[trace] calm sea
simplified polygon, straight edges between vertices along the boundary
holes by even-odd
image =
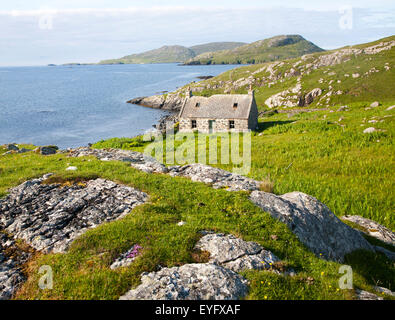
[[[171,91],[192,81],[198,81],[197,76],[217,75],[236,66],[228,65],[206,66],[179,66],[175,64],[157,64],[153,65],[122,65],[88,66],[24,67],[0,67],[0,144],[15,142],[42,145],[54,144],[62,148],[82,146],[112,137],[131,137],[142,133],[158,121],[165,112],[129,104],[125,101],[136,97],[152,95],[164,91]]]

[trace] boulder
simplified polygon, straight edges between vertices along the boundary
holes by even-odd
[[[209,262],[217,264],[225,267],[236,272],[239,272],[243,270],[254,269],[259,270],[266,269],[270,269],[274,263],[280,261],[275,255],[258,244],[254,242],[247,242],[232,235],[208,233],[201,238],[194,248],[202,251],[206,251],[210,253],[210,258]]]
[[[228,191],[248,191],[259,190],[260,185],[261,183],[255,180],[236,174],[217,168],[212,167],[207,165],[199,164],[191,164],[180,167],[181,166],[174,166],[169,169],[170,175],[174,176],[178,176],[187,177],[196,182],[210,183],[213,187],[217,189],[222,188],[227,188]]]
[[[369,106],[373,108],[380,106],[380,103],[376,101],[377,102],[374,102]]]
[[[343,262],[346,254],[359,249],[363,249],[373,251],[374,249],[362,236],[359,232],[346,225],[339,219],[323,204],[313,197],[299,192],[294,192],[279,196],[272,194],[259,191],[253,191],[249,199],[255,204],[275,218],[286,224],[290,229],[299,239],[304,244],[314,253],[319,257],[340,262]]]
[[[350,215],[341,217],[341,219],[352,222],[362,227],[362,231],[367,234],[380,240],[388,244],[395,246],[395,233],[389,229],[382,225],[376,222],[366,218],[357,215],[351,216]]]
[[[388,111],[395,109],[395,105],[389,107],[385,110]]]
[[[378,296],[375,294],[362,290],[356,289],[355,291],[357,300],[384,300],[383,298]]]
[[[14,237],[23,240],[36,250],[41,250],[47,253],[54,252],[65,252],[73,240],[89,229],[102,223],[118,219],[129,213],[136,206],[142,204],[147,200],[148,196],[142,192],[127,186],[119,185],[111,181],[101,179],[91,180],[83,184],[64,186],[57,184],[48,185],[43,183],[43,178],[28,181],[10,190],[10,194],[5,198],[0,200],[0,229],[4,229]]]
[[[373,127],[370,127],[366,129],[362,132],[365,134],[369,134],[372,133],[377,132],[377,129]]]
[[[141,284],[136,288],[123,295],[119,300],[235,300],[244,297],[248,291],[247,280],[233,271],[224,268],[214,264],[209,263],[205,264],[188,264],[180,267],[164,268],[157,272],[144,273],[141,278]]]
[[[27,262],[31,255],[28,251],[21,251],[22,249],[16,245],[15,241],[9,237],[6,233],[1,232],[0,235],[0,300],[7,300],[11,299],[16,291],[19,287],[26,279],[21,268],[23,264]],[[7,252],[12,253],[7,255]]]
[[[315,88],[307,94],[304,98],[304,103],[308,105],[314,102],[314,99],[322,94],[322,89],[318,88]]]
[[[151,108],[160,109],[163,107],[165,101],[165,97],[162,95],[154,95],[156,96],[145,97],[141,97],[137,98],[127,101],[127,103],[129,103]]]
[[[19,151],[19,147],[17,146],[15,145],[17,144],[6,144],[5,146],[6,150],[11,151]]]
[[[57,153],[58,147],[56,146],[43,146],[35,149],[33,151],[42,155],[52,155]]]
[[[137,257],[141,254],[141,250],[143,249],[140,245],[136,244],[131,247],[128,251],[122,254],[111,264],[110,269],[114,270],[121,267],[127,267],[131,265]]]

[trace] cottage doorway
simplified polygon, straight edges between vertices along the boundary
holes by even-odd
[[[213,133],[215,124],[215,120],[209,120],[209,132],[210,134]]]

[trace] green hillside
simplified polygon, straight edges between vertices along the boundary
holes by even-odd
[[[239,47],[234,49],[215,52],[204,53],[188,61],[187,64],[193,65],[196,64],[253,64],[298,57],[308,53],[324,51],[312,43],[306,40],[302,37],[298,35],[283,35],[259,41]]]
[[[192,50],[185,47],[175,45],[177,46],[164,46],[158,49],[151,50],[140,54],[135,54],[129,55],[119,59],[105,60],[98,63],[100,64],[133,64],[156,63],[165,63],[182,62],[191,58],[195,56],[195,54]]]
[[[307,107],[319,108],[355,102],[372,102],[378,100],[382,102],[395,100],[395,92],[393,88],[395,73],[393,66],[395,61],[395,36],[393,36],[370,43],[307,55],[300,58],[242,67],[231,70],[211,79],[188,85],[192,87],[194,94],[208,96],[218,93],[246,93],[251,84],[254,88],[259,110]],[[311,101],[306,101],[306,96],[315,89],[322,92]],[[187,86],[179,90],[184,91]]]
[[[189,48],[177,45],[169,46],[164,46],[158,49],[151,50],[143,53],[130,55],[117,59],[105,60],[98,63],[100,64],[134,64],[157,63],[167,63],[184,62],[200,54],[210,51],[215,51],[238,48],[246,43],[234,42],[213,42],[194,46]]]
[[[224,50],[229,50],[246,45],[246,43],[240,42],[212,42],[214,43],[209,43],[190,47],[191,50],[193,50],[196,56],[208,52],[214,52]]]

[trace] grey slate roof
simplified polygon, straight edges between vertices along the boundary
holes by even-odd
[[[180,112],[179,118],[201,118],[224,119],[248,119],[253,101],[254,97],[252,94],[228,94],[230,95],[223,94],[221,95],[214,95],[210,97],[206,97],[194,96],[187,98]],[[238,104],[237,108],[234,108],[234,103]],[[195,105],[199,103],[199,108]]]

